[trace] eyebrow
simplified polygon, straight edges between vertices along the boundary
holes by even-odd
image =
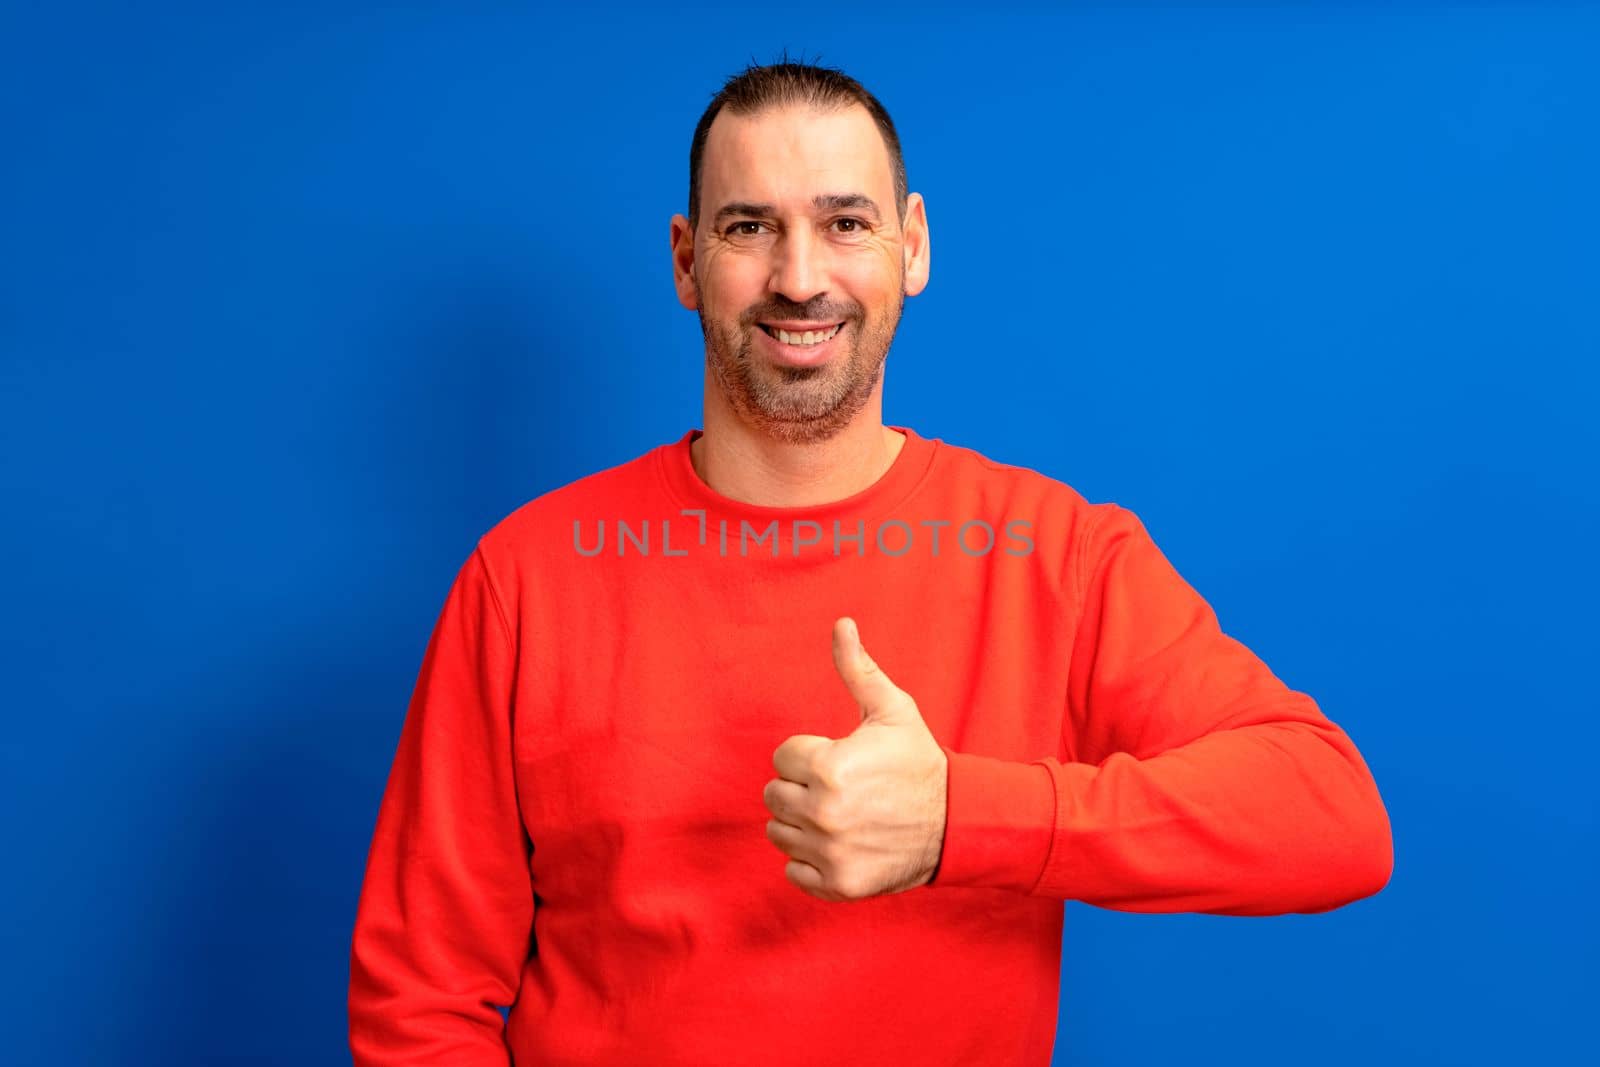
[[[812,206],[819,211],[857,210],[871,216],[874,222],[881,222],[881,214],[877,205],[870,197],[859,193],[820,194],[813,198]],[[721,207],[714,216],[713,225],[719,225],[726,217],[772,217],[776,212],[775,205],[747,202],[731,202]]]

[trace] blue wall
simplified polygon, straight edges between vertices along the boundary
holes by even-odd
[[[700,426],[702,342],[669,283],[668,218],[685,205],[688,136],[723,77],[784,47],[856,74],[892,109],[932,225],[933,280],[906,312],[886,377],[885,417],[1132,507],[1225,625],[1351,733],[1377,776],[1395,826],[1397,871],[1383,894],[1330,914],[1258,919],[1133,915],[1068,904],[1058,1064],[1561,1063],[1593,1044],[1596,930],[1595,492],[1600,11],[1578,7],[1081,9],[1058,15],[848,6],[769,14],[738,6],[639,17],[484,8],[51,8],[0,16],[0,355],[5,578],[3,1060],[20,1064],[344,1064],[348,937],[377,806],[425,642],[455,570],[481,532],[526,499]]]

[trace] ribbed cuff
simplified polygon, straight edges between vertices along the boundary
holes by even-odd
[[[1056,817],[1055,785],[1048,769],[1041,763],[1023,763],[945,749],[948,760],[946,821],[941,856],[934,878],[925,885],[929,888],[961,887],[1005,889],[1029,893],[1041,877],[1050,848]]]

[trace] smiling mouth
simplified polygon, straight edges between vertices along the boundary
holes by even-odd
[[[836,335],[846,323],[840,322],[819,330],[797,331],[787,331],[761,323],[756,323],[764,332],[780,342],[800,347],[823,343]]]

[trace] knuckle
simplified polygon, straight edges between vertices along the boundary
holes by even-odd
[[[831,888],[844,900],[857,900],[863,898],[866,894],[866,888],[861,878],[850,872],[843,872],[835,875]]]
[[[819,782],[830,792],[837,792],[847,788],[850,777],[850,771],[844,760],[834,756],[820,757],[814,767],[814,772]]]

